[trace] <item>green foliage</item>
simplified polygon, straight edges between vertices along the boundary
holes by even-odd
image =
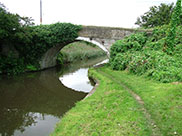
[[[63,65],[66,57],[63,53],[60,52],[57,57],[57,63],[61,65]]]
[[[181,59],[182,48],[182,44],[181,43],[177,45],[176,45],[175,49],[173,53],[173,54],[177,59]]]
[[[16,45],[18,40],[20,39],[16,36],[21,34],[22,38],[22,41],[27,40],[23,37],[25,37],[24,33],[27,26],[27,25],[31,25],[33,24],[31,19],[26,17],[21,17],[17,14],[13,14],[8,12],[3,4],[0,3],[0,65],[0,73],[11,74],[17,74],[23,72],[25,67],[24,60],[25,59],[21,57],[19,58],[16,57],[14,52],[4,53],[2,51],[2,46],[11,46],[9,47]],[[11,47],[13,48],[15,47]]]
[[[28,71],[37,71],[38,70],[37,67],[36,67],[32,65],[27,65],[26,68]]]
[[[182,78],[180,77],[182,73],[182,72],[179,71],[182,71],[182,61],[176,61],[176,59],[168,55],[161,51],[150,51],[146,52],[140,52],[133,54],[133,57],[132,61],[129,62],[128,66],[128,70],[132,73],[140,75],[145,75],[158,81],[165,82],[163,83],[170,82],[182,81]]]
[[[95,45],[94,44],[83,41],[78,41],[80,42],[75,42],[68,45],[61,50],[57,58],[57,59],[59,63],[60,64],[73,62],[83,60],[85,60],[98,57],[103,56],[107,55],[106,54],[104,51]]]
[[[15,15],[7,12],[0,7],[0,45],[1,45],[8,42],[13,42],[14,38],[15,38],[14,35],[15,33],[20,31],[21,27],[19,23],[19,19],[18,15]]]
[[[128,65],[131,60],[132,54],[129,52],[125,52],[127,53],[120,53],[116,54],[116,55],[112,61],[110,61],[111,67],[115,70],[125,70],[128,66]]]
[[[96,47],[98,46],[90,42],[84,41],[78,41],[81,43],[88,45],[89,46]]]
[[[144,49],[142,50],[149,50],[147,49],[151,50],[149,49],[154,50],[162,50],[163,48],[164,42],[165,44],[165,39],[164,38],[157,41],[153,42],[152,42],[149,40],[146,44]],[[153,39],[153,38],[152,37],[152,39]]]
[[[81,28],[81,26],[74,25],[69,23],[59,23],[48,25],[33,26],[32,19],[27,17],[20,17],[19,15],[10,13],[6,10],[5,6],[0,3],[0,59],[1,57],[0,62],[2,64],[0,67],[0,73],[13,74],[20,73],[20,71],[24,72],[24,68],[28,68],[29,70],[33,69],[31,70],[39,69],[39,61],[44,53],[52,47],[53,47],[59,44],[63,46],[69,43],[74,41],[78,36],[78,32]],[[7,53],[3,53],[2,46],[7,46],[8,44],[11,48],[15,48],[18,52],[19,55],[17,59],[17,57],[12,57],[15,55],[11,55]]]
[[[56,46],[56,45],[60,44],[63,46],[69,43],[74,41],[78,36],[78,32],[81,28],[81,26],[77,26],[69,23],[55,23],[57,24],[46,25],[42,25],[38,26],[30,27],[26,30],[26,34],[22,34],[18,35],[19,39],[20,39],[16,45],[16,49],[19,51],[20,55],[25,58],[25,62],[28,64],[30,64],[37,65],[38,61],[46,51],[52,47]],[[25,39],[27,40],[22,40]]]
[[[151,28],[153,27],[165,25],[169,24],[173,9],[174,9],[173,3],[168,5],[167,5],[163,3],[162,3],[158,6],[154,6],[150,7],[150,10],[143,15],[137,18],[137,20],[135,24],[139,25],[141,27],[147,28]]]
[[[167,25],[162,26],[153,28],[152,36],[151,37],[147,37],[151,39],[148,41],[153,42],[155,42],[161,39],[166,37],[168,29],[169,29],[169,26]]]
[[[173,55],[166,54],[163,50],[163,46],[165,42],[166,36],[166,31],[170,27],[166,26],[161,26],[163,27],[158,27],[154,29],[152,34],[147,36],[145,35],[144,34],[144,38],[139,38],[141,39],[136,42],[141,43],[143,42],[139,41],[141,40],[144,41],[141,45],[139,49],[134,46],[127,46],[133,41],[132,37],[136,37],[142,34],[135,34],[118,41],[112,45],[110,52],[111,56],[110,57],[110,63],[111,67],[115,70],[127,70],[132,73],[139,75],[143,75],[161,82],[173,82],[182,81],[182,59],[181,61],[182,53],[182,40],[181,42],[182,37],[181,32],[182,32],[182,28],[181,26],[177,27],[176,33],[180,34],[176,37],[175,38],[174,42],[175,40],[176,47],[174,48]],[[142,40],[142,39],[146,39],[147,40]]]
[[[89,69],[89,76],[99,81],[99,85],[93,95],[77,103],[75,107],[74,107],[64,115],[61,121],[57,125],[54,131],[50,136],[65,136],[76,135],[91,136],[95,135],[108,136],[150,136],[154,135],[159,136],[172,136],[174,135],[181,136],[182,132],[181,125],[182,127],[182,122],[181,118],[182,110],[181,106],[182,100],[181,98],[182,94],[182,84],[168,84],[160,83],[138,76],[129,73],[125,71],[114,71],[109,68],[111,67],[102,67],[94,69]],[[144,105],[138,103],[134,103],[138,101],[131,96],[131,92],[135,93],[141,97]],[[148,113],[155,124],[151,123],[148,117],[144,115],[145,113],[142,106],[147,109],[147,113]],[[158,130],[153,128],[157,126]]]
[[[100,72],[92,69],[89,69],[89,76],[96,78],[99,82],[99,86],[93,95],[77,103],[75,107],[74,107],[64,115],[61,121],[57,125],[54,132],[50,135],[53,136],[110,136],[151,136],[151,128],[142,112],[142,108],[126,89],[115,82],[110,78],[106,76]],[[114,73],[111,70],[109,74]]]
[[[170,22],[170,26],[169,30],[167,34],[166,43],[164,45],[164,52],[165,50],[168,54],[172,54],[174,49],[175,43],[176,32],[177,26],[178,26],[180,22],[181,8],[181,0],[178,0],[176,4],[176,6],[172,15],[171,21]]]
[[[177,25],[181,24],[180,23],[181,7],[181,0],[178,0],[174,9],[171,20],[169,26],[165,25],[161,27],[155,27],[151,35],[145,37],[146,40],[141,40],[143,39],[135,40],[142,46],[138,46],[138,50],[133,46],[128,46],[133,40],[134,35],[138,36],[140,34],[135,34],[121,40],[112,45],[111,49],[111,53],[110,64],[113,69],[118,70],[124,70],[126,69],[132,73],[140,75],[144,75],[148,77],[164,83],[182,81],[182,59],[181,61],[182,53],[182,27]],[[148,17],[154,13],[157,13],[157,8],[162,9],[162,6],[166,6],[161,4],[161,7],[154,7],[150,9],[152,10],[145,15]],[[153,20],[155,16],[151,16]]]
[[[3,44],[12,43],[16,42],[17,38],[16,36],[19,32],[20,33],[24,32],[24,30],[26,26],[30,26],[33,25],[32,20],[31,18],[25,17],[21,17],[17,14],[13,14],[8,12],[5,7],[5,6],[0,3],[0,47]]]
[[[108,67],[104,67],[102,68],[96,69],[96,74],[100,74],[106,78],[108,74],[110,78],[114,83],[109,84],[113,87],[115,83],[117,83],[121,86],[124,86],[124,88],[128,88],[132,91],[134,92],[141,97],[148,112],[151,116],[152,120],[153,119],[160,131],[160,134],[155,133],[154,135],[163,136],[168,136],[177,135],[181,136],[182,132],[181,125],[182,127],[182,122],[181,118],[182,110],[181,106],[182,100],[181,98],[182,94],[182,84],[177,82],[173,83],[174,84],[168,83],[161,83],[146,79],[141,76],[137,76],[129,73],[125,71],[114,71],[112,70]],[[106,91],[107,87],[105,86],[106,87],[101,89]],[[108,81],[106,80],[100,82],[102,85],[102,83]],[[97,92],[102,91],[98,88]],[[152,136],[149,134],[145,136]],[[94,77],[98,79],[95,75]],[[106,93],[102,93],[103,95]],[[141,134],[141,136],[145,135]],[[116,96],[115,99],[117,98]]]
[[[124,38],[126,39],[116,41],[111,47],[110,58],[112,61],[113,57],[115,57],[117,53],[123,53],[129,50],[136,51],[141,50],[145,44],[147,39],[146,33],[138,33],[136,34],[132,34],[131,36],[127,37]]]
[[[11,52],[8,56],[5,56],[1,55],[0,58],[0,65],[1,63],[0,68],[0,74],[3,74],[1,73],[9,75],[12,74],[18,74],[23,72],[25,67],[24,66],[24,61],[21,59],[15,58]]]

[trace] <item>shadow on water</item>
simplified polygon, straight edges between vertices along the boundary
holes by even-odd
[[[73,73],[81,67],[88,67],[93,64],[86,64],[82,65],[77,63],[74,65],[68,65],[65,69],[55,68],[40,72],[32,73],[27,73],[23,75],[14,78],[10,78],[4,77],[0,80],[0,136],[10,136],[12,135],[17,136],[21,135],[22,136],[33,136],[31,135],[44,136],[49,135],[53,130],[55,125],[60,119],[63,114],[76,104],[75,102],[79,101],[85,97],[87,93],[72,90],[62,84],[59,79],[60,76],[66,74]]]

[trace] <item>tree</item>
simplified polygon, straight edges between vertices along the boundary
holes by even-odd
[[[5,6],[1,3],[0,4],[0,47],[1,49],[1,45],[5,45],[11,43],[16,44],[14,43],[18,40],[17,38],[17,34],[18,34],[22,33],[22,36],[23,36],[26,31],[27,27],[31,26],[32,24],[33,26],[32,19],[27,17],[22,17],[17,14],[13,14],[7,11]]]
[[[139,27],[150,28],[158,26],[161,26],[167,24],[169,24],[171,17],[174,7],[174,3],[169,4],[169,5],[162,3],[158,6],[154,6],[150,7],[150,10],[143,15],[137,18],[137,20],[135,24],[141,26]]]

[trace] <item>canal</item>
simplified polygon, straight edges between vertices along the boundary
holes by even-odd
[[[57,67],[43,71],[31,73],[27,73],[19,76],[13,77],[1,77],[0,82],[0,136],[47,136],[53,131],[55,126],[58,121],[61,121],[61,117],[72,107],[74,106],[76,102],[81,100],[91,91],[93,87],[93,83],[89,80],[87,75],[88,71],[88,68],[106,59],[106,57],[101,57],[103,58],[88,60],[90,61],[84,62],[75,63],[62,67]]]

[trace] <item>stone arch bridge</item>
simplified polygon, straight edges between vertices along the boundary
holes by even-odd
[[[83,26],[81,31],[79,33],[79,37],[72,42],[74,42],[82,40],[85,41],[90,42],[95,44],[105,51],[108,52],[112,44],[117,40],[123,39],[124,37],[136,32],[146,32],[146,30],[129,29],[125,28],[110,27],[92,26]],[[58,45],[48,50],[42,57],[39,63],[40,63],[40,68],[43,69],[49,68],[55,66],[56,64],[56,59],[57,55],[61,49],[65,46],[69,44],[68,42],[67,44],[63,45]]]

